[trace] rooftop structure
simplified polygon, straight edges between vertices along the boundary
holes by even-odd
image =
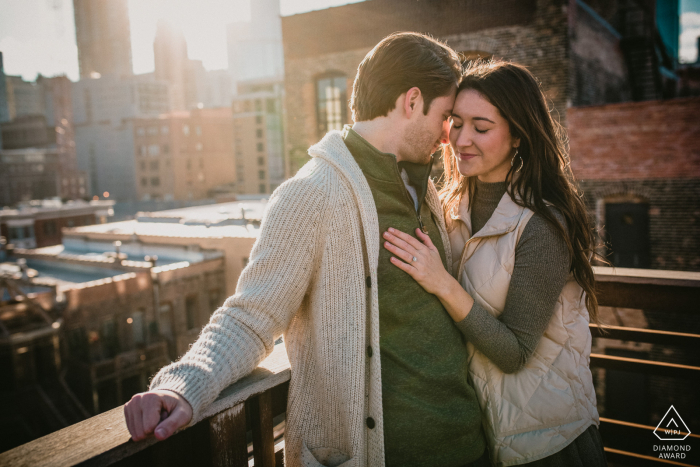
[[[0,151],[0,206],[12,206],[18,203],[38,199],[57,197],[65,199],[78,199],[87,196],[87,181],[84,173],[72,170],[65,170],[62,164],[63,156],[59,148],[26,148]]]
[[[108,222],[108,218],[113,216],[113,201],[75,201],[63,202],[55,200],[37,200],[23,203],[14,208],[6,208],[0,209],[0,235],[4,236],[8,243],[12,243],[17,248],[39,248],[61,243],[62,228]]]
[[[225,288],[222,292],[228,296],[234,293],[240,273],[247,263],[250,251],[259,233],[259,227],[263,212],[267,203],[267,199],[253,199],[249,200],[138,214],[135,220],[72,228],[64,230],[64,244],[69,250],[79,251],[85,249],[97,242],[107,246],[116,241],[122,242],[122,248],[140,248],[144,251],[152,251],[156,244],[168,247],[183,247],[190,250],[207,249],[221,251],[225,259]]]

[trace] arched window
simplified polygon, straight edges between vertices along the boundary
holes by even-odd
[[[330,130],[340,130],[347,121],[347,80],[345,76],[338,74],[331,74],[317,78],[316,83],[316,93],[318,132],[321,137]]]

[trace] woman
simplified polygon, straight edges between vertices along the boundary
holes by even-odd
[[[455,279],[445,268],[428,236],[417,230],[417,238],[391,228],[384,234],[385,246],[394,256],[391,261],[439,298],[465,337],[470,361],[470,375],[481,405],[492,462],[497,465],[572,466],[594,466],[607,465],[598,429],[599,419],[589,363],[591,336],[588,328],[589,318],[597,322],[598,305],[594,294],[594,277],[589,260],[593,253],[593,239],[584,205],[574,185],[561,128],[550,116],[545,97],[533,75],[523,67],[500,61],[472,62],[465,71],[453,111],[449,150],[445,154],[446,185],[440,192],[451,241]]]

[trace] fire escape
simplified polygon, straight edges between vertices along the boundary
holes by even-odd
[[[22,264],[14,271],[3,268],[0,272],[0,452],[76,423],[91,416],[81,404],[65,382],[61,361],[60,337],[61,325],[60,312],[63,307],[55,286],[34,281],[32,270]]]

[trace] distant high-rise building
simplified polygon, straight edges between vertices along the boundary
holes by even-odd
[[[154,50],[155,79],[169,82],[170,101],[172,110],[184,110],[188,108],[187,76],[190,68],[189,64],[186,41],[183,33],[164,20],[159,20],[153,46]]]
[[[194,109],[189,112],[175,112],[155,118],[133,119],[134,137],[133,157],[136,165],[137,190],[140,200],[179,200],[202,199],[211,197],[210,192],[215,189],[220,192],[236,182],[233,136],[233,117],[229,107],[211,109]]]
[[[234,144],[237,176],[236,191],[240,194],[268,194],[275,190],[285,179],[284,142],[283,114],[284,86],[282,81],[270,80],[253,80],[238,83],[238,94],[234,99],[232,104],[234,128]]]
[[[257,0],[251,2],[251,22],[236,22],[229,25],[227,31],[229,70],[234,83],[259,79],[282,79],[284,75],[284,64],[280,10],[280,0]]]
[[[0,123],[5,122],[10,120],[7,95],[6,80],[4,71],[3,56],[1,51],[0,54]]]
[[[137,76],[129,78],[103,77],[99,79],[85,79],[73,84],[73,103],[76,147],[78,166],[89,174],[90,181],[89,188],[92,195],[97,195],[123,201],[136,199],[135,171],[133,153],[133,131],[132,118],[154,117],[169,111],[168,83],[148,77]]]
[[[129,20],[127,0],[73,0],[80,74],[80,78],[87,78],[96,73],[107,75],[128,76],[132,75],[132,63]]]

